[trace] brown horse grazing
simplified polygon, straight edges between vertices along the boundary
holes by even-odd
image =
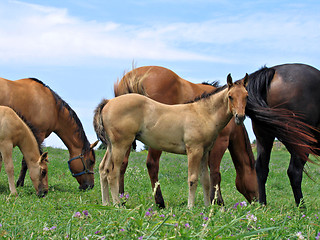
[[[38,196],[43,197],[48,191],[48,180],[47,153],[40,154],[39,145],[33,133],[26,123],[9,107],[0,106],[0,169],[1,172],[2,160],[4,161],[9,183],[10,194],[17,195],[17,193],[14,182],[14,170],[12,156],[12,151],[13,147],[18,146],[23,155],[29,170],[30,177]]]
[[[223,155],[228,147],[237,173],[236,180],[236,186],[240,193],[242,193],[249,202],[258,199],[258,187],[256,174],[254,166],[255,162],[250,143],[244,124],[236,125],[234,121],[230,121],[224,129],[220,133],[209,155],[209,159],[208,163],[210,168],[211,189],[210,196],[212,201],[217,190],[217,198],[216,200],[218,204],[223,204],[223,200],[220,189],[221,176],[220,171],[220,165]],[[218,86],[214,86],[207,84],[194,84],[180,77],[169,69],[157,66],[145,66],[134,69],[126,74],[121,80],[116,83],[114,89],[116,97],[128,93],[136,93],[144,95],[159,102],[172,105],[185,103],[205,93],[213,91]],[[158,179],[159,163],[161,151],[149,147],[147,162],[147,166],[153,190]],[[120,193],[124,193],[124,175],[128,162],[130,151],[128,151],[123,163],[121,170],[120,183]],[[156,190],[155,199],[156,203],[160,208],[164,208],[165,206],[160,187],[160,184]],[[215,188],[218,184],[218,189]]]
[[[69,167],[72,174],[76,179],[80,185],[79,189],[93,188],[94,184],[93,168],[95,163],[95,157],[93,149],[94,145],[90,146],[80,121],[78,117],[68,104],[64,101],[53,91],[47,86],[37,79],[24,79],[12,81],[6,79],[0,78],[0,105],[9,106],[24,116],[39,132],[39,138],[41,142],[53,132],[62,140],[68,149],[70,154]],[[25,175],[27,170],[27,166],[23,160],[19,178],[17,182],[17,186],[23,186]]]
[[[246,113],[251,119],[254,132],[256,136],[257,144],[257,159],[256,166],[259,188],[259,202],[266,205],[266,199],[265,184],[268,178],[270,155],[275,137],[282,141],[291,155],[290,163],[287,172],[293,192],[296,204],[303,203],[303,197],[301,187],[303,169],[310,153],[320,155],[320,110],[319,106],[320,102],[320,71],[313,67],[303,64],[285,64],[269,68],[265,67],[249,75],[249,81],[247,89],[249,94],[248,103],[246,109]]]
[[[132,142],[136,139],[155,149],[180,154],[187,154],[188,158],[188,183],[189,187],[188,208],[193,207],[195,200],[195,192],[197,187],[199,171],[204,193],[204,202],[207,207],[210,203],[210,198],[209,194],[210,182],[207,168],[208,154],[212,147],[219,133],[228,123],[234,116],[238,124],[242,123],[245,117],[245,107],[247,99],[247,92],[245,88],[247,78],[234,84],[229,73],[227,80],[228,86],[221,87],[197,99],[193,102],[188,104],[168,105],[160,103],[141,95],[135,94],[122,95],[111,100],[103,100],[95,110],[94,123],[94,127],[98,137],[107,147],[106,153],[99,167],[102,196],[102,204],[109,204],[109,196],[108,183],[110,187],[114,205],[120,202],[119,195],[119,185],[120,169],[124,158],[127,152],[131,147]]]

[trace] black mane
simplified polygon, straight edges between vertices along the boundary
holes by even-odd
[[[60,112],[63,108],[67,109],[69,113],[70,119],[74,120],[77,126],[77,131],[81,139],[84,143],[83,148],[82,150],[85,152],[90,150],[90,144],[87,138],[85,133],[81,122],[77,115],[71,107],[54,91],[47,85],[38,79],[34,78],[29,78],[32,80],[36,82],[37,82],[50,90],[54,97]]]
[[[209,93],[205,92],[201,95],[190,101],[186,102],[187,103],[193,103],[199,101],[203,99],[205,99],[217,93],[222,91],[222,90],[226,89],[227,85],[226,85],[219,87],[210,92]]]

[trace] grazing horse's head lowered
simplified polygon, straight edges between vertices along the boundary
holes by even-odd
[[[47,164],[48,160],[48,154],[49,153],[45,152],[40,157],[38,162],[40,167],[38,178],[37,182],[38,181],[39,182],[36,186],[35,184],[35,188],[39,197],[44,197],[48,192],[48,168]]]
[[[96,141],[96,142],[90,145],[90,149],[86,151],[82,151],[84,152],[78,156],[71,158],[68,162],[69,169],[73,177],[75,177],[79,184],[80,184],[79,189],[81,190],[92,189],[94,186],[94,173],[93,169],[95,164],[95,154],[93,148],[97,145],[98,141]]]
[[[245,88],[247,86],[248,80],[248,74],[246,74],[245,78],[242,80],[236,81],[234,84],[232,81],[231,75],[230,73],[227,77],[227,83],[229,91],[228,92],[229,109],[232,113],[235,118],[235,122],[237,125],[241,125],[245,118],[245,109],[247,101],[248,95],[248,94]]]

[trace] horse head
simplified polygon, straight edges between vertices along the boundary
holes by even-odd
[[[48,154],[49,153],[45,152],[40,156],[38,163],[40,167],[39,176],[39,182],[38,186],[34,186],[36,187],[37,195],[40,197],[44,197],[48,192],[48,165],[47,167],[48,159]]]
[[[93,148],[97,145],[98,141],[96,141],[96,142],[90,145],[90,149],[75,157],[70,159],[68,162],[69,168],[71,172],[73,177],[75,177],[78,182],[80,186],[79,187],[80,190],[92,189],[94,186],[94,173],[93,169],[95,164],[95,154]]]
[[[248,81],[248,74],[246,74],[245,78],[234,83],[233,82],[230,73],[227,77],[228,92],[228,96],[229,110],[235,118],[235,121],[237,125],[239,125],[244,121],[245,117],[245,109],[247,101],[248,95],[246,88]]]

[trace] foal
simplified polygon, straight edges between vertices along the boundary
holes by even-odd
[[[109,198],[108,183],[110,187],[113,203],[116,204],[120,202],[118,194],[119,190],[119,184],[120,170],[123,159],[127,151],[131,146],[132,142],[136,139],[155,149],[180,154],[187,154],[188,158],[188,181],[189,187],[188,208],[194,207],[196,189],[198,184],[198,176],[200,171],[201,180],[204,192],[204,202],[206,206],[210,205],[210,199],[209,194],[210,182],[207,168],[208,154],[214,143],[220,131],[226,126],[234,115],[237,124],[241,124],[245,117],[245,109],[247,98],[247,92],[245,88],[247,81],[247,76],[241,81],[233,83],[230,73],[227,78],[227,86],[222,87],[188,104],[167,105],[155,101],[139,94],[129,94],[120,96],[110,100],[103,100],[95,110],[94,123],[95,131],[100,139],[107,147],[107,151],[101,162],[99,167],[102,196],[102,204],[109,204]]]
[[[47,171],[48,173],[47,160],[47,151],[41,155],[38,143],[32,131],[27,125],[11,108],[4,106],[0,106],[0,171],[2,166],[2,160],[4,161],[9,183],[10,194],[17,195],[14,180],[14,170],[12,156],[12,151],[13,147],[18,146],[22,153],[28,166],[30,177],[38,196],[42,197],[48,193],[48,178]]]

